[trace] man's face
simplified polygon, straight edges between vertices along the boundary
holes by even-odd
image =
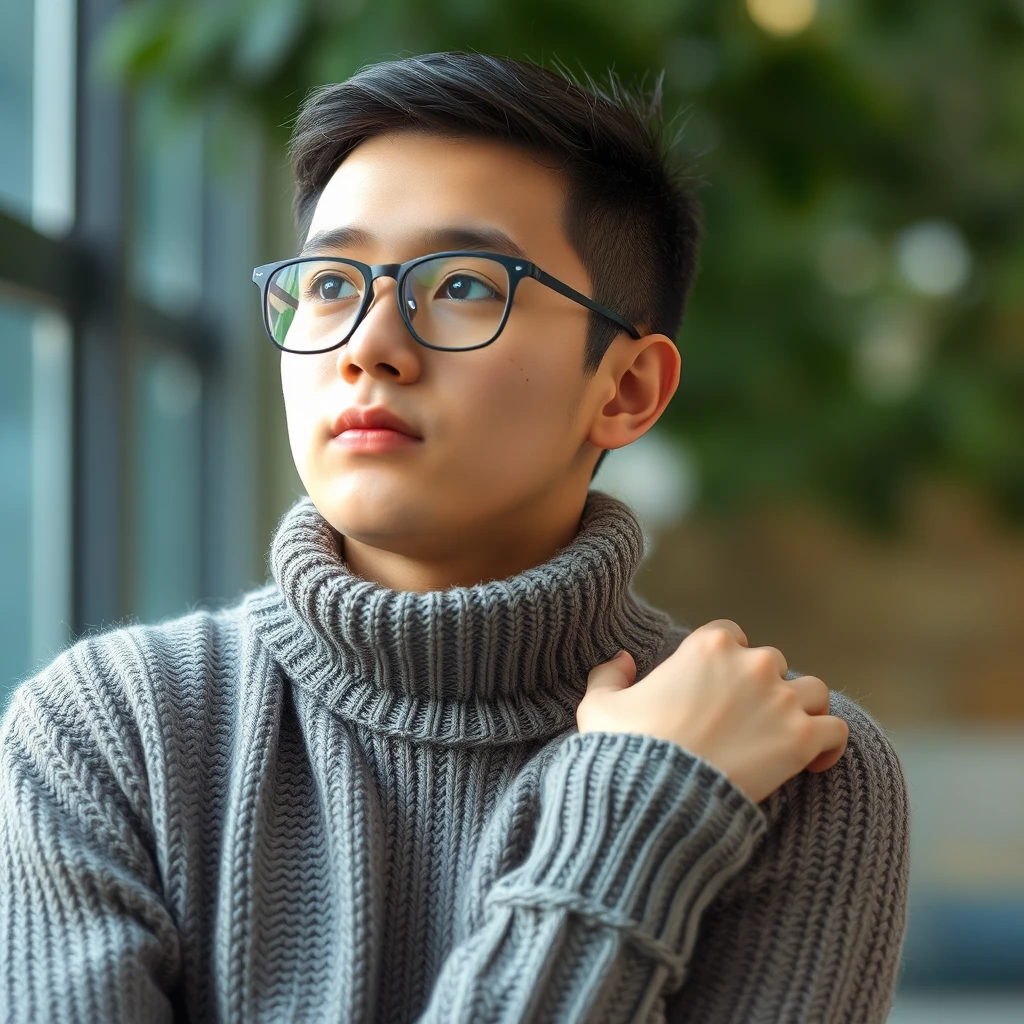
[[[587,309],[528,278],[520,282],[507,324],[493,344],[471,351],[437,351],[420,345],[409,333],[398,311],[393,278],[377,280],[374,303],[353,335],[339,349],[318,355],[282,353],[281,371],[291,449],[299,475],[319,511],[340,533],[374,547],[412,556],[488,534],[487,524],[501,525],[577,494],[582,501],[598,449],[588,442],[591,422],[610,392],[602,376],[583,376]],[[346,256],[371,264],[399,263],[435,250],[463,246],[431,244],[430,234],[467,228],[503,231],[536,265],[585,294],[592,294],[589,276],[561,230],[565,188],[559,175],[515,148],[499,142],[453,140],[403,133],[376,137],[361,144],[340,164],[318,201],[307,238],[339,228],[359,229],[367,241],[341,249],[317,249],[307,254]],[[335,438],[331,424],[351,406],[385,406],[412,427],[422,440],[387,451],[361,451]]]

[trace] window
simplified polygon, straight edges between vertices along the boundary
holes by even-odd
[[[150,94],[142,95],[135,109],[134,153],[133,278],[138,293],[172,316],[195,312],[202,297],[203,248],[202,243],[204,167],[203,126],[197,114],[173,115]]]
[[[152,94],[129,100],[87,68],[95,43],[121,5],[119,0],[23,0],[0,4],[0,298],[0,565],[0,704],[18,681],[47,663],[71,638],[130,619],[153,621],[227,599],[262,579],[267,519],[256,493],[262,481],[253,430],[264,352],[249,275],[257,259],[259,182],[263,150],[254,128],[235,127],[245,173],[217,173],[208,157],[209,109],[185,115],[164,108]]]
[[[0,592],[0,695],[29,668],[47,663],[67,640],[71,607],[70,573],[71,409],[71,341],[67,320],[51,310],[0,302],[0,361],[6,370],[0,376],[0,560],[4,568],[4,585]]]
[[[132,490],[134,506],[133,608],[143,621],[154,621],[183,611],[203,593],[201,556],[202,374],[194,361],[173,349],[147,345],[136,363],[134,388],[134,469]]]
[[[72,338],[70,322],[58,303],[23,293],[33,290],[28,280],[0,282],[0,348],[0,481],[0,563],[6,567],[0,592],[0,701],[20,676],[51,659],[68,639],[72,615],[71,537]],[[0,206],[41,235],[62,234],[71,226],[73,209],[72,181],[74,8],[69,0],[41,0],[0,6],[0,123],[4,144],[0,149]],[[32,234],[7,232],[1,240],[10,261],[38,278],[39,291],[46,292],[46,275],[59,273],[57,266],[34,262],[21,243]]]
[[[0,119],[4,136],[11,143],[0,147],[0,202],[27,217],[31,214],[32,67],[31,59],[32,8],[25,4],[13,3],[0,6]]]

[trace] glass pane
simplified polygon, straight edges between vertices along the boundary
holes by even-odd
[[[0,205],[26,220],[30,218],[32,194],[32,141],[33,3],[29,0],[0,3],[0,136],[5,142],[0,148]]]
[[[435,347],[468,348],[487,343],[495,336],[501,324],[509,291],[508,273],[502,264],[484,257],[456,256],[429,260],[415,266],[404,280],[402,302],[420,339]]]
[[[134,556],[134,612],[144,622],[184,613],[201,595],[201,413],[202,377],[194,362],[181,354],[155,349],[146,349],[136,369],[135,396],[134,509],[135,533]]]
[[[139,291],[155,304],[171,314],[186,314],[197,305],[201,295],[203,152],[201,123],[196,115],[169,112],[151,96],[143,95],[136,109],[135,165],[136,195],[134,223],[134,281]]]
[[[16,681],[50,661],[69,637],[71,590],[71,341],[68,323],[55,313],[0,302],[0,362],[5,368],[0,378],[0,563],[4,570],[0,577],[0,702],[5,700]]]
[[[0,139],[0,205],[41,230],[60,235],[70,229],[73,217],[74,85],[75,63],[75,0],[10,0],[0,4]]]
[[[39,230],[59,235],[71,230],[74,214],[75,77],[76,63],[76,44],[75,40],[76,0],[35,0],[35,32],[33,91],[33,192],[32,221]]]
[[[289,265],[275,272],[267,285],[267,319],[275,341],[280,345],[294,351],[313,352],[327,349],[343,340],[351,330],[364,300],[365,282],[359,269],[338,262],[313,260]]]

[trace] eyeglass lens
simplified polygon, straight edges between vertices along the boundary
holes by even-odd
[[[505,265],[485,256],[441,256],[418,263],[406,274],[399,300],[416,337],[427,344],[440,348],[461,349],[483,345],[495,337],[504,315],[510,284]],[[365,281],[358,268],[325,258],[286,265],[273,273],[266,290],[267,320],[275,344],[291,352],[317,352],[341,343],[353,330],[364,299]]]

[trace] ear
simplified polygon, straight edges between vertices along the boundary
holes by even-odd
[[[627,338],[614,342],[598,372],[603,401],[592,423],[588,439],[594,446],[604,449],[615,449],[625,446],[644,434],[658,420],[678,387],[681,362],[679,352],[672,340],[661,334],[651,334],[635,340]]]

